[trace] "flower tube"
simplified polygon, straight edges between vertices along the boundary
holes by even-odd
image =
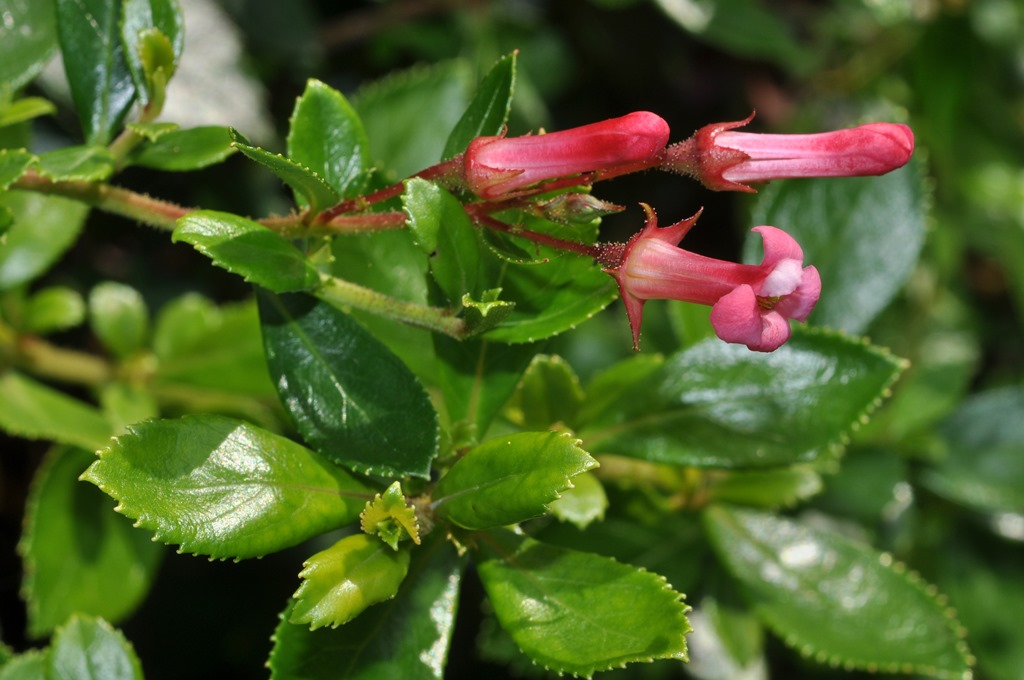
[[[647,220],[645,227],[619,251],[616,266],[604,270],[616,279],[627,311],[634,342],[634,349],[638,348],[643,305],[648,299],[675,299],[712,306],[711,322],[717,336],[727,342],[743,344],[755,351],[774,351],[788,340],[791,334],[789,319],[804,321],[813,309],[820,295],[820,276],[813,266],[803,267],[803,251],[793,238],[775,227],[761,226],[753,228],[763,238],[765,254],[760,265],[739,264],[698,255],[677,246],[696,221],[698,215],[665,228],[659,228],[653,210],[645,205]]]

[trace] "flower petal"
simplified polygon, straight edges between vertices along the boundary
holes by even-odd
[[[751,286],[745,284],[736,287],[734,290],[720,298],[714,305],[711,312],[710,320],[717,336],[727,342],[749,345],[760,343],[762,334],[761,309],[758,305],[755,294]]]
[[[803,321],[809,316],[820,296],[821,288],[821,281],[819,273],[815,267],[809,266],[802,270],[802,280],[793,292],[779,300],[776,304],[774,310],[785,317]]]
[[[787,233],[773,226],[762,225],[756,227],[751,230],[757,232],[762,236],[765,254],[762,262],[762,266],[772,267],[782,260],[791,259],[803,263],[803,251],[797,242]]]

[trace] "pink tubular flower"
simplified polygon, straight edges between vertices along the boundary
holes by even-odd
[[[820,295],[821,283],[817,270],[813,266],[803,267],[803,252],[793,238],[775,227],[761,226],[753,228],[762,236],[765,254],[760,265],[737,264],[702,256],[676,246],[696,221],[699,214],[668,227],[659,229],[654,211],[645,205],[648,216],[646,226],[625,245],[617,266],[604,270],[616,279],[626,308],[634,339],[634,349],[638,348],[643,305],[648,299],[673,299],[712,305],[711,322],[717,336],[727,342],[743,344],[755,351],[774,351],[788,340],[791,333],[788,319],[804,321],[813,309]]]
[[[710,189],[721,190],[754,191],[744,183],[789,178],[881,175],[901,167],[909,161],[914,149],[914,137],[910,127],[901,124],[873,123],[831,132],[793,135],[738,132],[733,130],[750,122],[752,116],[743,121],[713,124],[700,129],[690,139],[669,148],[662,168],[694,176]]]
[[[464,155],[464,176],[467,186],[477,195],[486,199],[500,198],[542,181],[589,172],[649,167],[654,164],[668,142],[669,126],[661,117],[649,112],[635,112],[624,116],[558,132],[510,138],[499,136],[478,137],[471,142]]]

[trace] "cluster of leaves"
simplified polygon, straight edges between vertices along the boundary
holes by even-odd
[[[1020,389],[984,393],[959,407],[933,403],[950,380],[962,385],[972,364],[960,356],[938,364],[916,354],[914,367],[866,338],[908,303],[895,295],[919,265],[928,199],[919,162],[887,177],[778,183],[759,194],[753,222],[782,226],[799,240],[827,290],[808,328],[773,355],[754,354],[696,332],[707,312],[681,304],[664,306],[672,326],[669,351],[610,362],[585,380],[554,350],[602,332],[596,314],[614,299],[614,284],[593,262],[504,233],[481,231],[463,208],[471,200],[424,177],[408,179],[372,209],[357,202],[399,178],[455,156],[478,134],[498,134],[508,122],[518,63],[514,54],[498,60],[470,97],[458,64],[414,71],[370,85],[350,100],[321,81],[310,81],[294,105],[283,155],[264,149],[233,129],[155,122],[182,51],[182,17],[174,0],[59,0],[4,4],[0,67],[6,97],[0,103],[0,225],[0,427],[13,436],[55,443],[34,477],[21,540],[29,634],[50,646],[17,654],[0,647],[0,677],[142,677],[129,643],[104,621],[122,622],[138,608],[153,583],[164,545],[216,559],[260,557],[298,545],[313,546],[273,635],[272,678],[443,677],[464,581],[474,569],[490,603],[480,651],[493,660],[585,676],[639,661],[687,660],[698,677],[732,677],[764,666],[766,629],[805,656],[837,667],[965,678],[973,662],[960,622],[935,587],[837,516],[882,512],[851,496],[866,486],[906,523],[907,466],[890,450],[947,418],[937,436],[949,453],[929,461],[913,484],[970,511],[997,518],[1019,510]],[[107,281],[88,292],[39,283],[80,234],[91,206],[160,227],[254,287],[253,302],[222,306],[191,292],[164,304],[152,320],[145,297],[130,285]],[[107,183],[131,165],[167,172],[198,171],[238,152],[293,190],[294,210],[288,217],[256,220],[229,212],[178,208]],[[56,51],[61,52],[85,144],[39,153],[31,150],[30,121],[55,109],[46,99],[20,95]],[[560,222],[523,210],[499,216],[540,233],[593,243],[599,224],[588,216]],[[86,324],[103,355],[61,347],[51,336]],[[419,126],[399,133],[390,122],[403,109],[416,109]],[[327,219],[333,206],[350,201],[355,222]],[[946,584],[975,557],[933,572]],[[402,229],[375,230],[398,212]]]

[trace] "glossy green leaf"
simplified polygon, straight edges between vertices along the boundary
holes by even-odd
[[[776,508],[789,507],[820,492],[823,487],[821,476],[809,466],[794,466],[780,469],[730,471],[720,476],[711,476],[708,481],[707,496],[711,501],[732,503],[767,508]]]
[[[320,284],[319,274],[310,260],[292,243],[275,232],[251,220],[233,214],[214,211],[197,211],[180,218],[172,236],[172,241],[185,241],[212,259],[216,265],[241,276],[246,280],[276,292],[311,290]]]
[[[281,399],[305,440],[330,459],[371,475],[427,477],[438,447],[438,418],[422,385],[399,359],[348,316],[329,305],[306,296],[276,296],[260,293],[258,297],[267,359]]]
[[[411,556],[408,550],[395,550],[376,537],[365,534],[356,534],[343,538],[331,547],[312,556],[303,563],[303,569],[298,576],[304,580],[294,595],[296,601],[289,618],[291,624],[308,624],[311,630],[323,627],[336,628],[356,617],[368,607],[394,597],[407,573]]]
[[[116,0],[56,0],[58,35],[62,53],[70,57],[63,60],[69,86],[87,144],[105,145],[110,142],[135,99],[136,91],[125,56],[119,27],[122,3]]]
[[[1009,513],[1024,514],[1024,457],[1020,454],[1024,448],[1024,388],[1006,387],[977,394],[965,400],[957,411],[940,426],[939,433],[947,444],[946,457],[923,472],[922,482],[937,493],[951,500],[985,513]]]
[[[10,91],[16,91],[34,79],[43,69],[57,50],[57,38],[54,5],[54,0],[7,0],[3,6],[3,20],[0,24],[0,43],[3,47],[3,57],[0,61],[0,85]]]
[[[114,629],[105,620],[84,616],[74,616],[54,634],[49,654],[48,680],[143,680],[141,666],[133,648],[120,631]]]
[[[918,674],[943,678],[970,678],[969,654],[963,641],[964,631],[932,587],[887,555],[830,532],[810,528],[779,516],[712,505],[705,512],[706,525],[719,559],[743,585],[756,614],[789,645],[818,660],[853,668]]]
[[[510,112],[515,81],[517,52],[514,52],[501,58],[491,69],[482,81],[469,106],[448,137],[441,159],[448,159],[464,151],[472,139],[478,136],[500,134],[506,123]]]
[[[473,86],[472,69],[466,61],[457,60],[426,67],[418,67],[391,75],[362,88],[352,100],[352,104],[364,123],[372,153],[372,165],[382,170],[387,181],[398,181],[436,163],[443,153],[446,137],[458,122],[469,103]]]
[[[355,623],[337,628],[311,631],[305,626],[289,623],[291,609],[285,612],[274,636],[274,647],[268,663],[273,680],[423,680],[442,680],[455,620],[463,562],[454,549],[443,537],[435,535],[413,553],[408,573],[394,598],[377,604],[363,612]]]
[[[38,117],[56,113],[56,106],[48,100],[38,97],[24,97],[6,105],[0,104],[0,128],[14,125],[28,121]]]
[[[40,290],[31,296],[26,305],[22,327],[26,332],[42,335],[75,327],[85,321],[86,305],[78,291],[68,288],[55,286]]]
[[[321,456],[288,439],[235,419],[205,414],[173,420],[148,421],[129,427],[82,476],[118,501],[117,511],[137,520],[136,525],[155,532],[156,540],[179,545],[181,551],[221,558],[248,558],[278,551],[353,521],[371,494],[369,489],[359,480]]]
[[[474,228],[460,202],[444,189],[423,179],[414,178],[406,181],[405,190],[402,196],[403,207],[407,215],[409,228],[420,246],[429,257],[431,274],[446,297],[448,305],[457,307],[465,294],[478,295],[482,290],[481,282],[483,274],[480,252],[482,245]]]
[[[56,181],[102,181],[110,177],[114,171],[114,157],[104,146],[87,145],[62,148],[39,155],[37,167],[40,173]]]
[[[779,466],[818,460],[831,454],[844,443],[849,432],[878,404],[905,364],[878,347],[828,332],[800,330],[786,345],[771,354],[757,353],[713,339],[675,355],[643,379],[628,385],[603,403],[602,411],[589,411],[580,433],[589,452],[612,453],[673,465],[738,468]]]
[[[4,404],[0,412],[0,427],[11,435],[32,439],[49,440],[95,450],[107,445],[112,431],[109,423],[95,408],[14,371],[9,371],[0,375],[0,403]]]
[[[36,475],[27,504],[25,527],[19,548],[24,560],[24,581],[22,593],[27,605],[29,635],[39,638],[46,635],[76,612],[99,616],[115,622],[132,613],[148,592],[165,548],[151,541],[147,533],[134,528],[127,519],[110,511],[108,498],[93,486],[79,482],[79,476],[96,459],[92,453],[72,448],[56,448],[50,452]]]
[[[251,145],[235,131],[231,130],[232,144],[245,156],[267,168],[299,195],[303,196],[305,204],[315,214],[340,202],[340,195],[321,177],[315,171],[285,157]]]
[[[456,462],[439,482],[432,495],[432,507],[438,516],[469,529],[482,529],[512,524],[545,514],[549,503],[557,499],[563,491],[572,487],[572,477],[598,466],[597,462],[579,447],[579,442],[567,434],[526,432],[490,439],[472,449]]]
[[[125,0],[123,4],[123,20],[121,24],[121,36],[125,49],[125,56],[137,89],[145,103],[152,101],[154,94],[154,78],[162,79],[161,89],[165,87],[175,69],[184,47],[184,22],[177,0]],[[147,34],[152,37],[156,32],[164,39],[169,54],[160,59],[159,66],[146,57]],[[163,74],[157,75],[156,69],[161,69]]]
[[[460,341],[434,333],[433,344],[439,362],[436,369],[448,416],[452,422],[465,422],[473,425],[476,438],[482,438],[513,392],[522,374],[537,351],[537,344],[508,345],[475,338]]]
[[[21,149],[0,149],[0,190],[7,189],[11,184],[22,176],[36,158],[33,154]]]
[[[47,672],[49,661],[49,650],[31,649],[14,657],[0,667],[0,680],[43,680],[48,677]]]
[[[362,189],[369,164],[368,139],[362,123],[355,111],[341,93],[318,80],[310,79],[302,95],[298,98],[292,115],[287,141],[288,155],[291,160],[309,169],[326,182],[340,198],[347,198],[357,195]]]
[[[916,264],[924,240],[926,207],[919,163],[912,162],[903,168],[880,177],[813,179],[772,183],[760,191],[753,217],[754,224],[778,225],[794,237],[803,249],[805,264],[815,265],[821,274],[823,294],[810,318],[812,323],[844,330],[851,333],[863,333],[876,316],[897,294]],[[760,237],[748,240],[750,254],[759,247]]]
[[[107,281],[96,285],[90,293],[88,301],[90,321],[93,332],[116,357],[124,358],[142,349],[148,338],[149,330],[149,314],[148,309],[140,293],[132,287],[120,283]]]
[[[573,478],[573,487],[565,490],[559,498],[549,504],[548,508],[552,515],[563,522],[569,522],[584,530],[588,525],[595,521],[603,518],[609,504],[609,500],[601,483],[593,473],[581,473]]]
[[[9,209],[15,220],[0,247],[0,290],[9,289],[32,280],[47,270],[75,241],[82,227],[89,208],[82,203],[58,197],[25,192],[10,192],[0,194],[0,211]]]
[[[559,356],[543,355],[534,355],[517,388],[508,406],[508,417],[520,427],[529,430],[544,430],[556,425],[571,427],[576,423],[579,409],[584,401],[584,394],[577,376],[570,365]]]
[[[139,147],[129,159],[131,164],[163,171],[188,171],[200,169],[221,162],[235,153],[236,149],[233,145],[229,129],[217,126],[206,126],[194,128],[171,130],[160,133],[156,139]]]
[[[663,577],[601,556],[559,548],[507,532],[496,532],[481,538],[484,553],[477,569],[500,624],[530,658],[551,670],[589,677],[594,673],[633,662],[645,662],[657,659],[687,660],[685,634],[690,631],[682,596],[667,585]]]

